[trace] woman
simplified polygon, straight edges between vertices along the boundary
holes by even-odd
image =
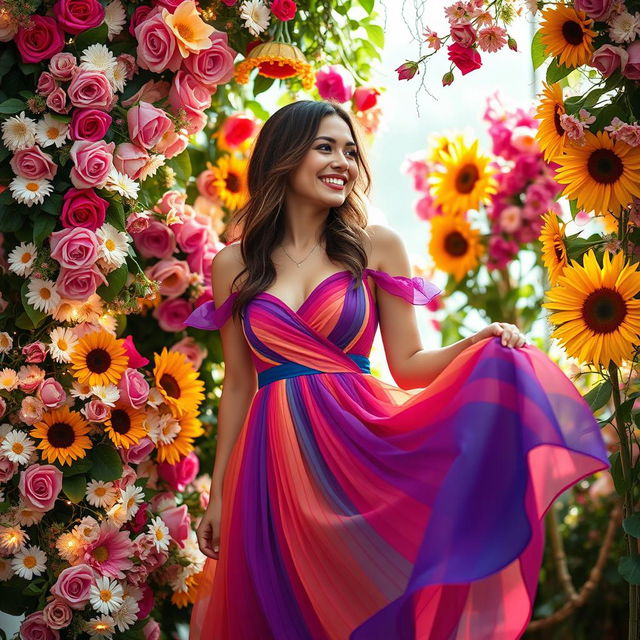
[[[198,529],[199,546],[208,557],[192,618],[191,639],[232,640],[512,639],[521,636],[530,618],[543,547],[542,516],[557,495],[578,480],[608,466],[606,452],[594,417],[572,384],[546,355],[526,343],[516,326],[495,322],[472,336],[442,349],[423,350],[412,305],[423,305],[440,292],[433,284],[411,274],[409,258],[399,235],[384,226],[367,226],[365,199],[371,180],[363,149],[350,117],[338,105],[304,100],[282,108],[265,123],[253,149],[248,176],[251,199],[241,212],[241,242],[227,245],[213,260],[212,279],[218,309],[210,302],[195,310],[186,324],[221,331],[226,373],[219,410],[217,451],[209,504]],[[391,373],[398,387],[370,375],[368,357],[378,321]]]

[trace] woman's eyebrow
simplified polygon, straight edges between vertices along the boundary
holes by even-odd
[[[331,137],[325,136],[319,136],[313,140],[324,139],[330,142],[335,143],[336,143],[336,140]],[[345,146],[356,146],[356,143],[352,141],[347,141],[349,142],[346,142]]]

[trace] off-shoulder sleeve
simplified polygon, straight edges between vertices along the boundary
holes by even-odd
[[[220,329],[231,315],[233,302],[239,293],[237,291],[230,294],[220,307],[216,310],[213,301],[209,301],[202,304],[193,311],[184,322],[185,325],[200,329],[211,330]]]
[[[372,276],[377,285],[391,294],[396,295],[415,305],[425,305],[442,292],[437,286],[424,278],[420,276],[410,278],[403,276],[392,276],[385,272],[368,268],[364,271]]]

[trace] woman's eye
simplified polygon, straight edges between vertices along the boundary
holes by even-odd
[[[330,151],[331,149],[330,145],[328,144],[322,144],[317,147],[318,150],[326,150]],[[349,150],[351,151],[347,151],[347,155],[351,155],[353,158],[357,158],[359,154],[360,153],[356,150]]]

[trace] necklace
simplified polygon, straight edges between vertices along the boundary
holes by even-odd
[[[299,268],[302,263],[308,259],[315,249],[319,244],[319,240],[311,251],[303,260],[299,262],[295,260],[290,256],[286,250],[283,245],[280,245],[283,250],[285,253],[296,265]]]

